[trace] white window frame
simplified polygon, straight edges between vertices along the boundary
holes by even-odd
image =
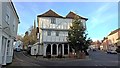
[[[6,23],[10,24],[9,23],[9,16],[6,12],[6,18],[5,19]]]
[[[51,18],[51,24],[56,24],[56,19],[55,18]]]
[[[7,6],[6,11],[6,15],[5,20],[9,26],[10,22],[9,24],[10,18],[10,11],[9,6]]]
[[[51,36],[51,31],[47,31],[47,36]]]
[[[59,31],[56,31],[56,36],[59,36]]]

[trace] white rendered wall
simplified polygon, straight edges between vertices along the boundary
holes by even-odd
[[[34,47],[34,44],[31,48],[31,55],[37,55],[38,51],[38,45],[35,45]]]
[[[72,19],[65,18],[67,19],[61,18],[55,18],[56,20],[55,19],[56,23],[55,24],[51,24],[51,17],[41,17],[39,18],[38,16],[38,23],[39,21],[38,26],[40,30],[40,43],[45,42],[67,42],[66,36],[67,38],[68,34],[68,31],[70,27],[72,24]],[[51,31],[51,36],[49,36],[47,35],[47,31]],[[59,31],[59,36],[56,36],[56,31]],[[86,26],[85,23],[87,22],[84,20],[81,21],[85,24],[83,25]]]
[[[5,54],[1,54],[0,55],[3,55],[4,58],[2,58],[3,62],[1,63],[0,64],[2,64],[6,65],[6,63],[11,63],[12,62],[13,50],[13,41],[15,38],[17,34],[18,23],[18,19],[12,6],[11,3],[7,2],[2,2],[2,6],[1,7],[1,3],[0,1],[0,6],[1,10],[0,11],[0,15],[1,16],[1,11],[3,11],[2,12],[2,16],[3,17],[1,17],[0,17],[0,19],[1,19],[2,18],[2,19],[3,20],[0,20],[0,25],[1,25],[0,28],[2,25],[2,29],[0,29],[0,35],[1,33],[0,37],[5,36],[3,37],[7,38],[6,45],[3,45],[3,47],[1,47],[0,48],[1,51],[1,48],[4,48],[5,52],[4,50]],[[9,21],[8,19],[9,23],[6,22],[6,14],[10,15],[9,16]],[[9,47],[7,46],[8,40],[10,40],[10,44]],[[1,46],[2,41],[0,41],[0,46]],[[14,29],[13,27],[13,23],[15,27]],[[8,54],[6,54],[6,53],[8,49]],[[3,51],[0,52],[3,53]]]

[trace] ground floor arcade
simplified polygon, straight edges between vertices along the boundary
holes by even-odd
[[[44,46],[43,51],[43,56],[46,57],[47,55],[51,55],[51,57],[65,57],[69,56],[70,48],[68,43],[61,43],[57,44],[53,43],[55,44],[50,43],[46,43],[48,44],[43,44],[43,48]]]

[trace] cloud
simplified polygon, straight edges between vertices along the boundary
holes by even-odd
[[[89,20],[89,22],[91,25],[90,29],[91,28],[92,29],[96,27],[101,24],[105,23],[113,18],[117,17],[116,13],[111,13],[113,14],[109,13],[109,9],[111,8],[112,4],[110,3],[106,3],[106,4],[100,7],[94,12],[90,14],[91,16]]]

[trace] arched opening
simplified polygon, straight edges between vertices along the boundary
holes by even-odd
[[[61,57],[62,57],[62,44],[59,44],[58,47],[58,56]]]
[[[64,54],[67,55],[68,53],[68,44],[64,44]]]
[[[51,53],[51,45],[49,43],[46,50],[46,55],[50,55]]]
[[[52,50],[53,53],[51,54],[56,55],[57,53],[57,49],[55,48],[57,48],[56,44],[53,44],[53,52]]]

